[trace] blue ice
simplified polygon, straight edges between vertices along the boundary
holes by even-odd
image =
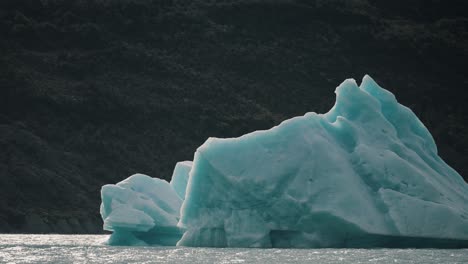
[[[178,227],[177,224],[180,218],[180,208],[185,195],[185,191],[192,162],[191,161],[177,162],[170,184],[167,181],[141,174],[136,174],[131,176],[125,180],[114,185],[110,184],[103,186],[101,192],[102,199],[101,210],[101,215],[104,221],[104,229],[113,232],[108,242],[113,245],[162,245],[164,246],[175,245],[182,235],[184,230]]]
[[[209,138],[195,153],[193,162],[177,163],[171,183],[141,175],[135,175],[120,183],[103,187],[101,213],[104,220],[104,229],[114,231],[109,243],[114,244],[151,244],[202,247],[358,247],[393,246],[397,243],[431,246],[434,241],[468,240],[468,186],[459,174],[439,157],[434,139],[426,128],[410,109],[398,103],[394,95],[376,84],[369,76],[365,76],[360,86],[352,79],[344,81],[336,90],[336,103],[328,113],[318,114],[313,112],[287,120],[268,130],[253,132],[237,138]]]

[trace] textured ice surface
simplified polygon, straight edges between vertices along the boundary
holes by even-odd
[[[104,230],[113,231],[108,243],[112,245],[162,245],[173,246],[181,237],[184,230],[176,226],[179,220],[181,204],[185,196],[185,192],[192,163],[190,160],[177,163],[173,173],[171,182],[169,184],[167,181],[141,174],[136,174],[131,176],[125,180],[114,185],[111,184],[103,186],[101,193],[102,198],[101,211],[101,215],[104,221]]]
[[[354,80],[346,80],[336,90],[336,105],[326,114],[311,113],[285,121],[272,129],[254,132],[238,138],[222,139],[210,138],[196,151],[181,211],[181,218],[178,225],[186,231],[176,245],[185,246],[232,247],[324,247],[427,246],[448,239],[468,240],[468,186],[459,174],[451,168],[438,156],[436,146],[430,133],[410,109],[398,103],[393,94],[380,87],[367,75],[359,87]],[[107,209],[102,211],[108,231],[123,228],[146,232],[160,226],[173,226],[177,213],[167,213],[175,218],[160,220],[160,213],[147,213],[149,207],[135,206],[142,203],[128,194],[123,195],[116,191],[110,195],[126,208],[126,218],[117,210],[114,219]],[[161,189],[174,190],[169,186],[160,184],[158,191],[153,191],[151,197],[180,205],[181,198],[167,195]],[[177,194],[183,197],[177,184],[179,176],[172,182]],[[108,196],[104,187],[103,198]],[[154,187],[144,186],[148,191]]]
[[[181,237],[183,230],[177,227],[182,200],[168,182],[141,174],[135,174],[125,180],[114,185],[106,185],[102,187],[101,194],[102,198],[101,211],[101,215],[104,221],[104,229],[113,232],[109,240],[109,244],[116,245],[174,245]]]
[[[179,196],[181,199],[185,199],[185,193],[190,171],[192,166],[192,162],[190,161],[185,161],[181,162],[178,162],[175,167],[171,180],[170,184],[175,191]]]

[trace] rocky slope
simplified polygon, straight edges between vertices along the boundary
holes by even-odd
[[[242,1],[128,0],[113,1],[99,0],[66,1],[4,0],[0,5],[0,232],[34,232],[89,233],[101,232],[102,223],[98,216],[100,200],[99,191],[103,184],[117,182],[136,172],[168,179],[177,160],[191,160],[195,149],[210,136],[225,137],[237,136],[254,130],[268,128],[286,119],[309,111],[326,112],[334,101],[334,89],[345,78],[361,79],[366,72],[384,87],[395,93],[401,103],[412,108],[435,137],[441,156],[463,176],[468,177],[468,126],[467,114],[468,4],[461,0],[444,1],[430,0],[391,1],[341,0],[326,1],[246,0]]]

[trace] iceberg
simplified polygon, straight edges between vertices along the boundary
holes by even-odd
[[[177,162],[170,184],[167,181],[141,174],[136,174],[131,176],[125,180],[114,185],[110,184],[103,186],[101,191],[102,201],[100,212],[104,222],[104,230],[113,232],[108,242],[110,245],[155,245],[168,246],[175,245],[182,235],[184,230],[177,226],[180,216],[180,208],[185,195],[185,191],[192,162],[191,161]]]
[[[369,76],[365,76],[360,86],[350,78],[336,88],[336,103],[330,111],[324,114],[310,113],[287,120],[268,130],[253,132],[237,138],[210,138],[196,150],[193,162],[177,163],[171,183],[141,175],[134,176],[116,185],[103,186],[101,212],[106,230],[114,231],[109,243],[122,244],[119,239],[127,244],[151,244],[199,247],[294,247],[298,248],[343,247],[468,247],[468,186],[459,174],[438,157],[436,143],[428,130],[410,109],[398,103],[394,95],[374,82]]]

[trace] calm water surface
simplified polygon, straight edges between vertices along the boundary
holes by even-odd
[[[420,263],[428,264],[433,263],[468,263],[468,249],[448,250],[426,249],[230,249],[166,247],[113,247],[105,245],[107,235],[0,235],[0,263],[266,263],[270,264],[279,263]]]

